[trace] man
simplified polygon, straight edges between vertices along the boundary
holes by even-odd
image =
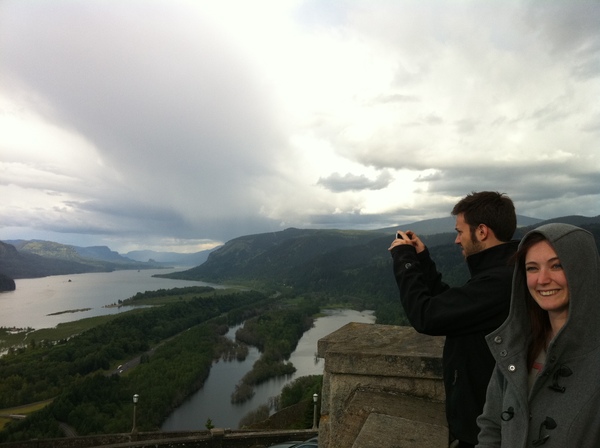
[[[470,280],[461,287],[450,287],[443,282],[426,247],[416,234],[411,231],[400,231],[389,249],[393,259],[394,272],[402,305],[411,324],[418,332],[430,335],[446,336],[443,357],[447,419],[453,447],[473,447],[477,442],[478,427],[475,419],[482,413],[487,387],[495,363],[483,337],[501,325],[508,315],[511,290],[512,274],[511,259],[517,248],[517,241],[510,241],[516,229],[516,217],[514,205],[510,198],[501,193],[484,191],[470,194],[457,203],[452,210],[452,215],[456,217],[456,244],[460,245],[470,272]]]

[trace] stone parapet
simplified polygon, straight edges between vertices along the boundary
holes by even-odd
[[[318,341],[318,356],[325,359],[318,446],[322,448],[378,448],[385,447],[440,448],[448,446],[448,435],[444,407],[444,392],[442,374],[442,351],[444,338],[422,335],[407,327],[357,323],[350,323]]]
[[[276,430],[266,431],[228,430],[215,428],[209,431],[153,432],[140,432],[133,434],[116,434],[49,439],[37,439],[20,442],[4,443],[0,445],[3,448],[88,448],[102,446],[106,448],[255,448],[265,448],[275,444],[286,442],[290,440],[305,440],[318,434],[313,430]]]

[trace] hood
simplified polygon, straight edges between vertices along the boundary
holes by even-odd
[[[519,247],[532,235],[538,233],[544,235],[556,252],[562,265],[567,280],[569,291],[569,311],[567,321],[553,341],[556,350],[555,354],[560,356],[564,353],[569,358],[583,354],[600,345],[600,326],[597,321],[600,314],[600,259],[593,235],[578,227],[567,224],[553,223],[538,227],[525,235]],[[528,292],[523,267],[516,264],[514,272],[509,316],[500,328],[490,335],[490,339],[499,333],[510,345],[515,344],[526,345],[530,335],[530,325],[527,314],[525,296]]]

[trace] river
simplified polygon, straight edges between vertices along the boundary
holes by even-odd
[[[53,276],[31,279],[17,279],[15,291],[0,293],[0,327],[32,328],[37,329],[54,327],[58,324],[90,317],[125,312],[133,307],[105,307],[121,300],[127,299],[139,292],[190,286],[210,286],[219,288],[223,286],[203,282],[158,278],[151,275],[168,273],[176,270],[153,269],[149,270],[127,270],[104,273],[93,273]],[[336,310],[316,319],[314,327],[304,333],[290,359],[297,370],[293,375],[271,380],[257,387],[255,397],[241,405],[232,405],[229,398],[235,386],[261,354],[253,347],[245,361],[219,362],[214,364],[205,385],[170,415],[163,425],[164,431],[193,430],[204,430],[208,418],[218,427],[235,429],[242,418],[260,406],[268,403],[270,398],[278,396],[284,386],[300,376],[323,374],[323,360],[315,356],[318,340],[350,322],[374,323],[373,312],[360,312],[349,310]],[[228,337],[234,338],[237,327],[228,331]],[[143,406],[143,396],[139,405]]]
[[[131,297],[139,292],[190,286],[211,286],[217,288],[221,286],[198,281],[177,280],[154,277],[151,275],[171,273],[176,269],[152,269],[150,270],[124,270],[102,273],[92,273],[52,276],[40,278],[15,280],[17,290],[0,293],[0,327],[32,328],[37,329],[54,327],[58,324],[96,316],[119,313],[132,309],[132,307],[116,307],[106,308],[106,306]]]
[[[214,363],[204,386],[172,413],[164,423],[161,430],[168,431],[203,430],[209,418],[215,427],[237,429],[239,421],[250,412],[264,404],[268,404],[270,398],[278,396],[285,385],[302,376],[323,374],[323,359],[316,357],[317,341],[350,322],[375,323],[373,313],[369,311],[360,312],[352,310],[327,310],[325,316],[316,319],[313,328],[304,333],[290,359],[297,370],[293,375],[270,380],[255,388],[256,393],[252,399],[242,404],[237,405],[231,404],[230,398],[235,386],[261,354],[253,347],[245,361],[218,362]],[[231,328],[228,334],[230,338],[234,337],[236,328]]]

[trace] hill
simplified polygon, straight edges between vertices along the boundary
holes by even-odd
[[[306,230],[290,228],[282,231],[240,237],[232,240],[210,254],[207,261],[201,265],[185,271],[169,274],[164,277],[224,283],[263,284],[280,290],[285,288],[297,294],[311,293],[357,301],[372,309],[389,308],[384,304],[396,302],[398,292],[391,272],[392,265],[388,250],[395,229],[382,229],[370,231],[326,230]],[[431,254],[446,282],[452,285],[464,283],[468,278],[468,272],[461,253],[454,245],[455,232],[432,234],[420,234],[423,241],[432,250]],[[519,238],[529,230],[547,222],[568,222],[589,229],[600,243],[600,217],[569,216],[546,221],[519,218],[519,227],[514,237]],[[420,228],[432,227],[431,219],[421,227],[422,222],[401,226],[419,233]],[[377,312],[378,323],[387,323],[382,312]],[[449,230],[454,227],[454,222],[450,220]]]
[[[45,241],[31,240],[33,241],[15,240],[7,242],[0,242],[0,273],[12,279],[44,277],[44,276],[73,274],[91,272],[108,272],[120,269],[144,269],[162,267],[155,263],[143,263],[123,257],[106,247],[92,247],[84,248]]]
[[[122,263],[126,264],[131,263],[135,261],[127,257],[122,256],[117,252],[112,250],[106,246],[102,246],[82,247],[72,246],[76,253],[82,258],[99,260],[112,262],[117,263]]]

